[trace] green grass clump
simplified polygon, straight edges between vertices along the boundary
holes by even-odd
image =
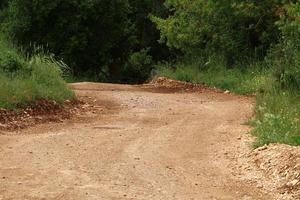
[[[0,37],[0,108],[14,109],[20,106],[25,106],[26,104],[33,103],[38,100],[42,99],[49,100],[53,100],[60,103],[67,99],[70,99],[75,97],[74,93],[69,89],[62,77],[62,70],[63,64],[48,56],[40,54],[27,58],[20,53],[14,48],[4,39]]]
[[[273,88],[267,92],[261,94],[257,96],[256,118],[253,123],[255,128],[253,134],[258,137],[258,139],[255,144],[256,147],[272,143],[282,143],[292,145],[300,145],[300,97],[288,91],[283,91]]]
[[[255,94],[258,90],[263,88],[267,80],[266,71],[262,70],[260,66],[251,66],[244,69],[246,70],[241,70],[241,68],[237,67],[230,69],[226,68],[224,65],[217,63],[212,63],[207,66],[200,64],[178,64],[175,68],[167,65],[162,66],[158,67],[159,75],[178,80],[195,83],[200,83],[205,84],[212,87],[216,87],[224,90],[228,90],[237,94],[241,94],[246,95],[251,94]]]

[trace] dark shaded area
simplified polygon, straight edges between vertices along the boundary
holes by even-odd
[[[42,46],[43,51],[49,51],[68,64],[71,68],[73,75],[77,77],[88,77],[100,81],[125,82],[142,82],[146,80],[152,69],[153,64],[159,60],[166,59],[169,55],[169,49],[163,44],[158,43],[159,36],[159,32],[149,18],[150,13],[162,17],[166,15],[166,9],[163,5],[163,1],[109,0],[99,0],[95,1],[83,0],[30,0],[26,1],[20,0],[10,0],[7,6],[3,1],[0,5],[0,8],[9,7],[3,18],[2,29],[16,41],[29,54],[36,52],[37,47]],[[136,57],[144,57],[138,60],[134,60]],[[147,63],[143,63],[144,59],[148,59]],[[136,70],[137,66],[144,70]]]
[[[211,1],[201,0],[193,1],[137,0],[40,0],[5,0],[0,3],[1,11],[0,15],[2,32],[6,33],[28,54],[33,54],[37,51],[48,51],[54,54],[56,58],[61,59],[71,68],[71,75],[80,80],[86,80],[125,83],[142,83],[152,76],[155,65],[165,61],[173,61],[184,57],[192,61],[201,57],[208,60],[213,53],[224,60],[227,68],[235,68],[239,63],[251,60],[263,60],[275,46],[282,42],[283,30],[282,24],[288,25],[289,17],[288,8],[298,1],[268,0],[263,1],[235,0],[227,0]]]

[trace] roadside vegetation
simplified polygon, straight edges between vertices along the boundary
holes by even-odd
[[[262,63],[256,63],[248,66],[243,69],[236,67],[230,69],[226,68],[226,64],[222,61],[215,58],[210,58],[207,62],[203,61],[199,62],[199,61],[190,63],[184,62],[177,63],[173,64],[165,64],[158,66],[158,74],[170,78],[188,82],[204,84],[211,87],[215,87],[224,90],[228,90],[237,94],[246,95],[255,95],[258,90],[262,91],[265,86],[269,80],[268,73],[270,72],[263,68]]]
[[[2,20],[1,27],[4,32],[13,37],[14,41],[29,53],[33,51],[33,46],[38,45],[48,50],[56,56],[62,59],[69,67],[74,80],[91,80],[104,82],[135,83],[141,83],[145,81],[152,69],[153,63],[162,59],[166,59],[169,55],[169,50],[166,45],[158,43],[159,35],[159,31],[149,17],[150,13],[160,17],[165,17],[168,13],[163,1],[141,0],[99,0],[95,1],[87,0],[54,0],[50,1],[42,0],[3,0]]]
[[[165,19],[153,17],[153,20],[161,31],[161,40],[167,43],[170,48],[180,49],[184,54],[183,59],[176,63],[160,65],[158,69],[160,75],[189,82],[202,83],[240,94],[257,96],[256,117],[251,123],[254,127],[253,134],[258,137],[255,147],[271,143],[284,143],[292,145],[300,145],[300,13],[300,5],[298,1],[291,2],[266,0],[254,2],[242,1],[199,1],[194,2],[180,1],[167,1],[167,5],[174,14]]]
[[[203,84],[232,92],[236,94],[247,95],[254,95],[257,97],[256,116],[250,123],[255,129],[251,132],[259,138],[254,145],[256,147],[272,143],[283,143],[293,145],[300,145],[300,103],[299,90],[282,89],[273,75],[274,73],[273,69],[262,69],[260,65],[256,66],[251,66],[245,70],[235,69],[226,69],[223,65],[213,64],[214,67],[207,69],[201,69],[199,64],[179,64],[171,65],[167,64],[163,65],[158,68],[158,74],[169,78],[184,81]]]
[[[62,77],[62,72],[66,65],[70,66],[67,81],[85,80],[121,83],[142,83],[157,74],[184,81],[203,84],[244,95],[257,95],[256,118],[250,123],[255,127],[253,132],[258,138],[256,146],[277,142],[300,146],[300,3],[296,0],[262,0],[258,1],[238,0],[197,0],[193,1],[175,0],[156,1],[152,0],[103,0],[99,1],[81,0],[27,0],[2,0],[0,4],[0,13],[1,33],[10,39],[0,40],[0,107],[9,108],[41,98],[52,99],[60,102],[75,95],[67,89]],[[35,53],[36,44],[53,53],[53,57]],[[8,41],[13,41],[19,48],[13,47]],[[17,50],[21,48],[23,53]]]
[[[64,100],[74,98],[75,96],[73,92],[69,90],[65,82],[62,77],[62,71],[63,63],[57,61],[53,58],[42,54],[38,54],[28,57],[26,57],[12,46],[2,36],[0,39],[0,108],[16,109],[25,106],[38,100],[53,100],[59,103],[63,103]]]

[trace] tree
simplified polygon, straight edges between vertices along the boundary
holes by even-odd
[[[102,80],[107,80],[117,82],[121,80],[127,80],[131,79],[140,81],[142,77],[146,77],[151,71],[151,64],[145,65],[148,70],[141,70],[144,74],[139,74],[140,77],[122,77],[129,75],[128,70],[137,72],[137,70],[131,69],[129,63],[131,58],[139,54],[148,57],[145,52],[156,60],[164,59],[169,55],[168,48],[163,44],[157,42],[160,36],[159,32],[149,18],[150,12],[163,18],[167,11],[163,4],[163,0],[156,1],[152,0],[50,0],[10,0],[3,26],[8,33],[28,52],[32,51],[32,44],[42,46],[64,60],[68,65],[72,67],[74,74],[79,76],[84,73]],[[142,67],[143,65],[133,65]]]
[[[169,52],[165,44],[157,43],[160,37],[160,33],[157,29],[154,23],[150,20],[150,15],[153,15],[161,17],[166,17],[168,12],[164,4],[164,0],[129,0],[132,10],[132,14],[131,12],[130,18],[135,25],[136,29],[136,36],[138,41],[136,49],[145,49],[150,47],[149,52],[156,60],[160,60],[165,58],[168,56]]]
[[[243,0],[197,0],[193,1],[187,0],[167,0],[166,4],[169,10],[173,14],[166,18],[154,17],[152,19],[156,24],[161,33],[161,41],[166,42],[169,47],[179,49],[186,54],[216,54],[225,58],[230,65],[235,60],[247,57],[258,57],[263,58],[272,43],[276,43],[279,38],[279,33],[278,29],[274,24],[279,18],[277,11],[283,3],[276,0],[257,1]]]
[[[281,33],[281,39],[279,43],[273,48],[269,56],[269,58],[271,65],[275,66],[275,78],[282,88],[292,90],[299,93],[300,89],[300,3],[292,3],[290,4],[286,4],[280,14],[281,18],[277,24]]]
[[[76,74],[91,71],[94,73],[107,73],[109,67],[111,76],[118,70],[115,66],[120,65],[125,62],[129,49],[136,43],[135,36],[131,34],[134,30],[134,26],[129,19],[130,7],[128,0],[97,0],[93,1],[87,0],[10,0],[8,11],[8,16],[5,22],[6,29],[22,46],[29,47],[33,43],[46,47],[56,55],[64,59],[73,69]]]

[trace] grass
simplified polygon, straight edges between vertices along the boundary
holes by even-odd
[[[43,54],[38,54],[31,57],[26,57],[12,46],[9,43],[4,37],[0,37],[0,108],[12,109],[29,104],[41,99],[49,100],[53,100],[61,104],[65,99],[70,99],[75,97],[74,93],[69,89],[62,77],[63,70],[62,67],[66,66],[61,62],[57,61],[51,57]]]
[[[251,66],[246,70],[242,71],[237,67],[232,69],[228,69],[221,64],[217,64],[212,66],[206,66],[204,67],[197,64],[180,64],[173,68],[169,67],[171,66],[166,65],[158,67],[159,75],[178,80],[195,83],[202,83],[212,87],[216,87],[224,90],[228,90],[237,94],[247,95],[250,94],[255,94],[257,90],[263,89],[268,79],[266,75],[267,71],[262,70],[260,66]]]
[[[274,73],[272,68],[267,69],[264,65],[264,62],[260,62],[252,64],[248,64],[245,66],[239,65],[228,70],[222,62],[214,61],[203,64],[203,62],[198,63],[186,64],[182,63],[171,66],[170,64],[166,64],[158,66],[158,71],[159,75],[168,77],[174,79],[195,83],[203,83],[209,86],[231,91],[237,94],[248,95],[255,94],[257,98],[256,113],[256,118],[249,123],[255,128],[252,132],[257,138],[254,146],[257,147],[272,143],[282,143],[296,146],[300,145],[300,99],[299,92],[287,89],[280,88],[273,75]]]
[[[300,98],[294,93],[287,91],[283,91],[279,90],[272,86],[270,90],[257,96],[256,117],[252,124],[255,128],[253,134],[259,138],[254,145],[257,147],[265,144],[276,143],[280,143],[298,146],[300,145]]]

